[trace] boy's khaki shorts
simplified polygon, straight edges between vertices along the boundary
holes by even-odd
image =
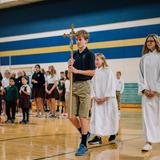
[[[90,98],[91,87],[90,86],[90,81],[78,81],[80,82],[75,82],[73,83],[73,87],[72,104],[72,115],[73,115],[81,117],[87,118],[89,114],[90,102],[91,99]]]

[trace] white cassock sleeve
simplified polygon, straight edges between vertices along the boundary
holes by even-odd
[[[158,73],[157,74],[158,74],[158,78],[157,78],[157,84],[156,84],[156,88],[158,89],[156,90],[158,92],[158,94],[160,94],[160,64],[159,65]],[[159,62],[160,63],[160,62]]]
[[[96,97],[95,90],[94,85],[95,87],[95,76],[94,76],[91,81],[91,98]]]
[[[145,85],[144,78],[144,64],[143,57],[140,61],[139,66],[139,81],[138,85],[139,83],[138,91],[139,95],[142,95],[142,91],[145,89],[147,89],[147,86]]]
[[[122,84],[120,93],[122,94],[124,91],[124,81],[122,79]]]
[[[116,91],[116,83],[114,75],[111,69],[110,68],[105,71],[106,72],[105,77],[103,77],[104,80],[103,81],[105,84],[105,91],[104,96],[107,97],[115,97]]]

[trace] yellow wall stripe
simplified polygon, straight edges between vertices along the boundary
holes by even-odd
[[[37,54],[58,52],[62,52],[69,51],[69,45],[65,45],[63,46],[59,46],[47,47],[39,48],[25,49],[19,50],[5,51],[1,51],[0,54],[1,57],[8,56],[13,56],[24,55]],[[120,40],[110,41],[99,42],[89,43],[88,46],[91,49],[108,48],[110,48],[130,46],[143,45],[145,40],[145,38],[137,38],[135,39]],[[74,45],[74,49],[77,49],[76,46],[77,45]]]

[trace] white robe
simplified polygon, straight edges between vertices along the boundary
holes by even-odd
[[[160,96],[158,95],[152,98],[148,98],[144,95],[142,95],[142,102],[143,122],[143,130],[144,128],[145,141],[155,143],[160,142]],[[154,51],[144,55],[141,59],[139,67],[140,70],[139,75],[139,93],[140,93],[145,89],[155,91],[158,93],[160,93],[160,53],[157,53],[156,50]]]
[[[98,105],[93,99],[92,103],[91,118],[90,127],[91,133],[97,135],[102,136],[106,136],[113,135],[117,134],[119,126],[119,122],[118,109],[116,97],[116,87],[115,78],[111,68],[107,67],[105,68],[96,69],[96,71],[95,75],[92,80],[91,87],[92,91],[91,92],[91,97],[101,98],[105,97],[109,97],[109,99],[104,103],[100,105]]]

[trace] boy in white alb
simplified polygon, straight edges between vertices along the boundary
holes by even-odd
[[[117,71],[116,76],[116,96],[118,105],[118,109],[120,110],[121,96],[124,90],[124,82],[121,78],[121,72],[119,71]]]

